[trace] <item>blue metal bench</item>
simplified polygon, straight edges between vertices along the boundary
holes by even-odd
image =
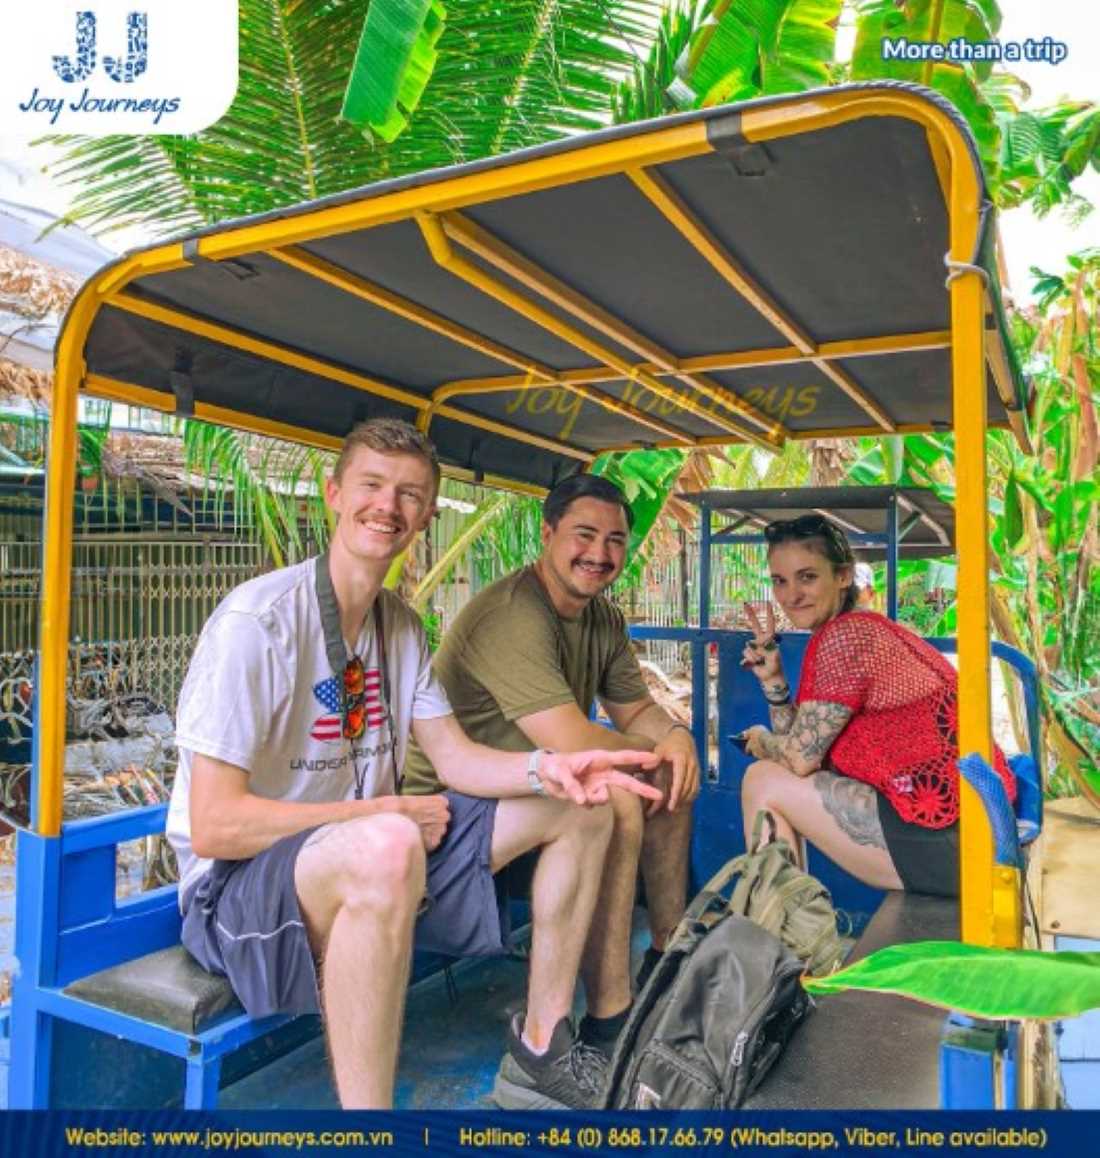
[[[164,833],[167,805],[158,805],[64,824],[57,839],[22,831],[17,836],[16,954],[20,967],[13,981],[8,1108],[45,1108],[56,1104],[54,1043],[59,1023],[69,1023],[178,1059],[182,1068],[182,1103],[185,1108],[215,1108],[224,1059],[255,1042],[276,1051],[280,1036],[293,1046],[317,1031],[320,1020],[279,1015],[254,1021],[237,1002],[227,981],[202,971],[181,945],[177,887],[173,885],[121,899],[116,896],[116,848],[120,843]],[[417,953],[412,978],[417,981],[449,964],[445,958]]]
[[[21,966],[13,982],[9,1108],[41,1108],[50,1105],[52,1049],[56,1020],[78,1024],[179,1058],[185,1068],[183,1104],[189,1109],[215,1106],[222,1058],[292,1019],[283,1016],[254,1021],[244,1013],[224,981],[210,977],[192,963],[179,943],[180,919],[175,885],[119,900],[116,896],[116,845],[165,831],[166,805],[159,805],[64,824],[59,838],[47,838],[21,831],[17,838],[16,955]],[[155,1021],[92,1000],[106,971],[163,950],[162,970],[147,969],[141,983],[148,1010],[149,989],[157,975],[171,974],[184,987]],[[124,986],[112,988],[121,997]]]

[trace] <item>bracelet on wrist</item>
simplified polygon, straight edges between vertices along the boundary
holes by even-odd
[[[526,772],[528,785],[534,795],[542,797],[547,797],[548,793],[539,773],[543,756],[549,754],[549,750],[540,748],[530,752]]]
[[[692,736],[694,735],[690,726],[684,723],[677,721],[670,726],[662,739],[666,739],[674,730],[683,730]]]
[[[788,684],[783,685],[769,690],[766,686],[763,689],[763,694],[765,699],[769,704],[778,706],[786,703],[790,701],[790,688]]]

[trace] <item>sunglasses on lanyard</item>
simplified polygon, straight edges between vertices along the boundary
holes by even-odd
[[[359,655],[348,656],[340,624],[339,609],[329,571],[327,553],[318,557],[316,562],[315,583],[321,615],[327,657],[340,690],[341,735],[349,742],[354,778],[356,799],[362,799],[365,784],[366,766],[360,767],[360,759],[353,744],[365,735],[371,714],[381,709],[388,730],[396,796],[401,794],[403,776],[398,773],[396,730],[391,710],[391,698],[384,626],[380,600],[376,598],[372,609],[375,634],[378,641],[380,702],[368,702],[367,673]]]

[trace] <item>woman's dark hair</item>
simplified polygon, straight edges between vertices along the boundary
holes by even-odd
[[[556,528],[561,518],[575,501],[582,498],[591,498],[621,506],[625,514],[628,528],[633,527],[633,513],[623,493],[616,485],[605,478],[585,473],[581,473],[570,477],[559,484],[546,496],[543,506],[543,519],[552,528]]]
[[[846,566],[853,568],[853,581],[855,560],[851,546],[843,531],[833,522],[821,515],[812,513],[792,519],[774,521],[766,525],[763,532],[768,548],[784,542],[799,542],[823,557],[831,564],[835,572],[838,568]],[[840,613],[850,611],[856,606],[858,593],[854,581],[845,590]]]

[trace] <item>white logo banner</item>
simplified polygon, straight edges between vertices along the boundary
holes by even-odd
[[[191,134],[214,123],[226,112],[235,95],[238,72],[238,12],[235,0],[41,0],[30,3],[0,3],[0,132],[30,138],[58,132],[85,135]]]

